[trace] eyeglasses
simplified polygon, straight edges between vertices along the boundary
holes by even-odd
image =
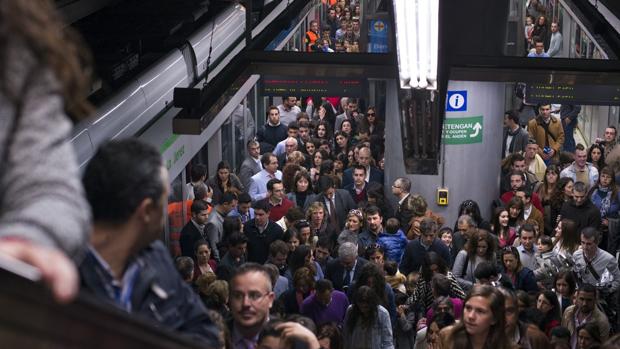
[[[372,113],[371,113],[370,112],[365,115],[369,116],[373,116],[374,118],[375,114],[374,112]]]
[[[264,294],[257,291],[252,291],[247,294],[248,300],[249,298],[250,303],[255,303],[259,301],[266,296],[269,295],[269,292],[265,293]],[[231,300],[238,302],[242,302],[245,298],[246,294],[237,291],[233,291],[231,294]]]

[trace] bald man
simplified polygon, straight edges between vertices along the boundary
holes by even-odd
[[[379,169],[371,165],[373,159],[369,148],[364,147],[359,150],[357,161],[359,165],[366,167],[366,176],[365,180],[369,183],[374,182],[384,185],[384,176],[383,172]],[[342,186],[345,187],[353,183],[353,168],[348,168],[350,169],[345,170],[343,176],[343,181]]]

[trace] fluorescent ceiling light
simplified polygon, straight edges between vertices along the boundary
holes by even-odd
[[[395,15],[397,51],[399,66],[399,75],[401,88],[408,89],[437,89],[437,80],[439,9],[439,0],[393,0]]]

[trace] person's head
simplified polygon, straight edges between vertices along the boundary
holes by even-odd
[[[271,199],[276,202],[279,202],[285,197],[284,188],[282,181],[276,178],[273,178],[268,181],[266,186],[267,188],[268,194]]]
[[[314,272],[309,269],[309,268],[304,266],[299,268],[294,272],[293,281],[294,288],[298,291],[305,295],[309,293],[310,291],[314,289]]]
[[[315,225],[320,224],[322,223],[325,217],[325,209],[322,203],[316,201],[311,204],[310,205],[307,211],[307,219],[312,223]]]
[[[583,314],[590,314],[594,309],[596,305],[597,299],[597,291],[594,285],[587,284],[583,284],[577,292],[575,303],[579,311]]]
[[[403,197],[409,193],[411,189],[411,182],[408,178],[404,177],[398,177],[394,182],[392,186],[392,192],[395,196],[399,198]]]
[[[318,21],[314,20],[310,21],[310,30],[317,33],[319,32],[319,25]]]
[[[276,156],[271,153],[268,152],[262,155],[260,160],[263,167],[266,171],[272,174],[276,173],[278,169],[278,160]]]
[[[524,156],[526,159],[531,160],[535,159],[537,152],[538,154],[539,147],[535,140],[531,139],[530,139],[526,147],[525,153]]]
[[[551,237],[546,235],[542,235],[538,237],[537,242],[537,249],[540,253],[544,253],[549,252],[553,249],[553,241]]]
[[[332,243],[328,236],[324,236],[319,238],[316,244],[314,251],[315,260],[323,265],[326,263],[330,256],[333,247]]]
[[[184,281],[191,284],[194,274],[194,261],[189,257],[185,256],[181,256],[176,258],[175,263],[176,268],[179,273]]]
[[[551,337],[551,343],[561,343],[565,344],[567,348],[570,348],[570,342],[571,334],[569,329],[563,326],[557,326],[552,329],[550,333]]]
[[[311,140],[306,141],[305,146],[306,152],[309,156],[313,157],[316,151],[316,144],[314,140],[310,139]]]
[[[217,166],[217,178],[219,182],[227,182],[229,179],[231,169],[229,164],[228,162],[224,160],[225,161],[220,161]]]
[[[245,263],[238,268],[232,278],[230,284],[230,309],[235,325],[246,331],[251,331],[258,334],[268,318],[270,308],[272,307],[275,296],[272,290],[272,284],[270,274],[264,266],[254,263]]]
[[[229,191],[224,193],[221,198],[218,207],[219,210],[226,215],[234,209],[237,205],[237,197],[234,193]]]
[[[358,159],[358,161],[359,165],[366,167],[370,166],[371,159],[372,159],[371,155],[371,151],[368,147],[364,147],[359,150]]]
[[[360,286],[356,291],[353,297],[353,303],[352,301],[353,308],[352,312],[355,312],[356,317],[360,317],[363,319],[368,319],[366,323],[373,321],[376,317],[377,310],[379,303],[379,299],[374,289],[368,286]],[[349,326],[347,326],[351,332],[353,329]]]
[[[341,125],[340,127],[340,131],[343,133],[348,135],[351,136],[353,129],[351,121],[347,120],[344,120]]]
[[[83,177],[83,181],[86,197],[92,209],[93,221],[96,227],[100,224],[119,227],[131,224],[136,226],[129,232],[134,235],[125,237],[139,248],[145,247],[159,237],[164,223],[164,204],[168,195],[168,174],[163,164],[158,150],[154,147],[134,138],[119,140],[114,140],[102,145],[86,167]]]
[[[386,232],[390,234],[396,234],[400,228],[400,223],[398,219],[393,217],[387,219],[385,227]]]
[[[332,282],[328,279],[321,279],[316,282],[315,289],[315,297],[318,302],[326,307],[331,302],[331,298],[333,290]]]
[[[604,134],[604,138],[605,142],[612,142],[616,140],[617,135],[617,131],[616,127],[612,125],[613,126],[608,126],[605,130]]]
[[[557,295],[553,291],[547,290],[539,293],[536,300],[536,308],[544,314],[547,321],[554,320],[558,321],[561,320],[561,307],[558,301]]]
[[[509,110],[505,112],[504,117],[504,126],[510,129],[512,129],[519,125],[519,114],[517,111],[513,110]]]
[[[381,231],[382,227],[383,218],[381,212],[377,206],[370,206],[365,210],[366,216],[366,220],[368,228],[371,232],[377,233]]]
[[[440,255],[433,251],[429,251],[424,256],[422,265],[421,269],[421,273],[424,280],[429,281],[433,278],[433,275],[440,274],[446,275],[448,268],[448,264]]]
[[[451,228],[447,227],[442,227],[439,231],[438,235],[442,242],[448,247],[452,247],[453,233]]]
[[[559,30],[559,24],[556,22],[552,22],[551,25],[551,32],[554,33],[558,32]]]
[[[347,215],[347,220],[345,224],[345,228],[351,231],[355,232],[359,232],[364,226],[364,220],[362,212],[358,209],[354,209],[349,211]]]
[[[499,275],[497,268],[494,261],[483,261],[478,264],[474,270],[474,275],[477,284],[492,285],[498,279]]]
[[[586,164],[587,160],[587,151],[585,147],[581,144],[577,144],[576,146],[575,155],[575,163],[579,168],[583,168]]]
[[[282,240],[287,243],[289,247],[289,251],[292,252],[296,250],[297,248],[301,243],[301,239],[297,230],[297,229],[292,228],[294,229],[288,229],[284,234]]]
[[[464,302],[462,323],[468,336],[485,336],[487,339],[487,343],[496,343],[498,338],[504,336],[504,330],[506,321],[505,316],[505,299],[501,292],[496,288],[486,285],[474,285]]]
[[[469,258],[473,258],[474,256],[478,256],[483,258],[487,260],[491,260],[495,254],[496,246],[495,238],[488,232],[484,230],[477,229],[473,236],[469,238],[465,248],[467,249]]]
[[[194,251],[197,263],[200,265],[204,265],[207,264],[211,256],[211,250],[206,240],[201,239],[196,242],[194,246]]]
[[[349,242],[345,242],[339,246],[338,251],[338,259],[342,266],[347,270],[351,270],[354,266],[356,262],[358,255],[358,248],[356,244]]]
[[[507,203],[506,208],[508,209],[509,217],[510,220],[514,220],[516,219],[518,220],[523,218],[524,203],[523,202],[519,197],[515,196]]]
[[[311,193],[312,191],[312,181],[310,177],[310,174],[306,171],[300,171],[295,175],[294,180],[295,186],[293,189],[294,192],[299,193]]]
[[[305,244],[307,245],[311,243],[311,238],[312,234],[311,230],[310,225],[307,220],[303,219],[298,221],[294,224],[295,231],[296,229],[299,233],[300,244]]]
[[[511,169],[514,171],[524,172],[526,169],[526,164],[524,156],[518,153],[516,153],[511,155]]]
[[[365,167],[361,165],[355,165],[353,168],[353,174],[352,174],[354,185],[357,187],[363,187],[365,183],[366,173],[366,167]]]
[[[551,105],[549,104],[541,104],[538,109],[539,109],[539,115],[541,115],[543,119],[548,120],[551,116]],[[542,52],[538,52],[540,48],[543,52],[544,51],[544,43],[539,39],[541,41],[535,42],[536,46],[535,46],[537,54],[543,53]]]
[[[581,324],[575,331],[577,332],[577,339],[578,349],[589,349],[596,345],[600,345],[602,339],[600,330],[599,325],[593,322]]]
[[[205,165],[201,164],[196,164],[192,166],[191,165],[190,173],[190,177],[192,182],[197,183],[202,182],[206,179],[207,173],[207,168]]]
[[[572,195],[574,202],[575,206],[581,206],[585,204],[587,200],[589,200],[587,196],[587,188],[586,184],[580,181],[578,181],[573,185]]]
[[[420,242],[428,247],[432,244],[436,237],[437,225],[436,221],[432,218],[428,217],[425,217],[421,220],[419,230],[420,228]]]
[[[555,275],[554,282],[554,286],[555,292],[559,294],[565,298],[571,299],[576,290],[576,283],[573,274],[571,270],[561,270]]]
[[[228,238],[229,247],[228,251],[233,258],[240,258],[245,255],[247,248],[247,238],[244,233],[240,232],[233,232]]]
[[[525,184],[525,177],[524,172],[512,170],[514,171],[511,171],[509,176],[511,189],[514,192]]]
[[[378,244],[372,244],[367,247],[367,248],[365,252],[365,256],[367,260],[378,265],[383,266],[385,261],[384,259],[385,255],[385,252],[382,246]]]
[[[504,268],[508,273],[515,274],[519,272],[523,267],[520,260],[520,256],[518,251],[514,246],[510,246],[502,249],[501,255],[502,261]]]
[[[519,230],[519,234],[521,245],[527,250],[532,250],[533,247],[536,240],[536,233],[534,227],[530,224],[526,223],[521,226]]]
[[[260,143],[253,139],[247,142],[247,150],[249,155],[253,158],[259,158],[260,154]]]
[[[309,123],[306,121],[300,121],[298,124],[298,135],[301,140],[305,142],[306,142],[311,139],[310,138],[310,130]]]
[[[341,330],[339,328],[335,323],[331,322],[332,323],[326,323],[318,327],[317,332],[317,339],[322,349],[343,349],[343,343]]]
[[[289,245],[285,242],[281,240],[274,240],[269,246],[269,261],[276,266],[281,269],[285,267],[290,250]]]
[[[355,98],[349,98],[347,102],[347,106],[346,110],[349,115],[351,116],[352,114],[353,113],[358,111],[358,100]]]
[[[572,178],[567,177],[563,177],[558,180],[557,188],[558,192],[563,194],[565,199],[572,198],[574,186],[574,182]]]
[[[366,113],[366,120],[367,120],[369,124],[376,124],[377,122],[376,108],[373,106],[369,106]]]
[[[327,198],[331,199],[334,197],[336,190],[336,186],[334,181],[332,177],[328,175],[324,175],[320,177],[319,176],[318,185],[319,189],[322,194]]]
[[[560,172],[559,168],[555,165],[549,165],[545,171],[544,183],[548,185],[554,185],[557,183],[560,176]]]
[[[518,303],[516,292],[512,289],[504,287],[499,287],[498,289],[503,295],[505,300],[504,305],[506,326],[505,329],[505,333],[508,335],[512,335],[518,324],[519,320],[518,316],[519,312]]]
[[[426,340],[428,345],[434,347],[439,344],[440,333],[439,335],[440,330],[455,323],[455,319],[453,314],[441,312],[436,314],[431,322],[427,327]]]
[[[599,187],[606,188],[610,188],[614,189],[616,188],[615,177],[615,173],[614,171],[611,167],[607,166],[601,169],[599,175]]]
[[[251,206],[251,201],[252,203],[251,196],[247,193],[244,192],[239,194],[238,198],[237,211],[242,214],[246,214],[248,213]]]
[[[475,228],[476,228],[476,224],[471,216],[466,214],[462,214],[457,220],[457,227],[458,231],[462,234],[466,234],[470,229]]]
[[[269,221],[269,214],[271,209],[270,205],[266,202],[260,200],[256,202],[255,202],[253,206],[255,217],[255,221],[256,225],[261,227],[267,225]]]
[[[473,227],[475,227],[482,222],[482,218],[479,206],[476,201],[469,199],[462,201],[459,207],[458,215],[468,215],[472,218],[474,223]]]
[[[509,219],[509,210],[505,207],[499,207],[494,210],[496,211],[495,212],[493,218],[493,227],[495,232],[499,234],[499,231],[507,228],[508,227]]]
[[[598,245],[601,239],[601,234],[596,228],[590,227],[585,227],[581,232],[581,247],[585,255],[590,258],[594,257],[598,249]]]
[[[268,108],[267,113],[268,122],[272,125],[279,125],[280,121],[280,115],[279,111],[277,107],[272,105]]]
[[[197,224],[202,225],[206,224],[209,215],[208,206],[206,202],[201,200],[194,200],[190,208],[191,216],[192,218]]]
[[[515,192],[515,197],[518,197],[523,202],[524,206],[524,208],[530,207],[533,192],[530,186],[524,186],[520,188]]]
[[[283,323],[281,320],[277,319],[276,320],[272,320],[267,323],[261,331],[256,344],[256,349],[279,349],[283,347],[282,338],[282,334],[283,330],[277,326]]]

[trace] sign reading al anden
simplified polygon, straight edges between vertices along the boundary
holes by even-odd
[[[482,143],[483,120],[483,116],[474,116],[476,117],[453,118],[444,119],[442,137],[444,144],[465,144]]]

